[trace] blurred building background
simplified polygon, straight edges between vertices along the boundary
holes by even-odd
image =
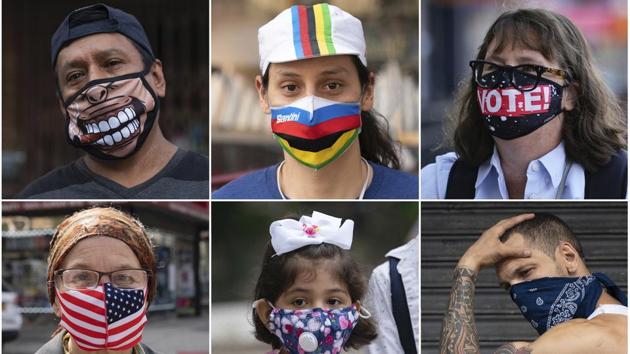
[[[144,338],[146,342],[160,352],[175,352],[176,347],[184,349],[187,344],[199,349],[208,348],[209,260],[209,204],[205,202],[99,203],[61,201],[57,202],[4,202],[2,206],[2,277],[3,293],[8,289],[17,294],[17,304],[24,321],[17,340],[3,347],[3,352],[17,354],[33,352],[47,341],[59,321],[49,303],[47,289],[47,259],[49,252],[49,243],[56,227],[64,218],[77,211],[96,205],[112,206],[129,213],[140,220],[145,226],[155,245],[156,260],[158,265],[157,278],[157,291],[149,310],[149,320],[146,332],[151,334],[151,328],[159,328],[166,323],[177,323],[170,327],[170,343],[157,336],[158,346]],[[191,343],[172,341],[180,332],[193,331],[192,327],[203,327],[204,338]]]
[[[50,56],[50,38],[66,15],[75,9],[96,3],[90,0],[69,0],[61,2],[50,2],[34,0],[3,1],[2,64],[2,157],[3,197],[10,198],[36,178],[81,156],[83,151],[66,143],[65,116],[61,113]],[[167,83],[167,92],[160,109],[160,125],[166,137],[180,147],[208,155],[209,35],[209,1],[195,0],[179,2],[164,0],[107,0],[107,4],[133,14],[143,26],[151,43],[155,55],[162,61]]]
[[[213,0],[212,5],[212,162],[212,181],[214,189],[249,171],[271,165],[282,160],[282,151],[272,136],[269,118],[264,115],[259,105],[254,83],[259,67],[257,32],[258,28],[272,19],[283,10],[294,4],[314,4],[322,1],[256,0]],[[388,119],[390,136],[402,143],[403,169],[416,173],[418,169],[418,35],[418,0],[334,0],[329,2],[352,14],[362,21],[367,43],[367,57],[369,69],[376,74],[375,109]]]
[[[594,202],[452,202],[423,202],[421,209],[422,230],[421,255],[421,295],[422,315],[421,332],[422,336],[421,347],[423,354],[439,354],[439,343],[442,320],[447,310],[452,282],[452,274],[460,257],[479,237],[481,233],[502,219],[527,212],[545,212],[554,214],[566,222],[576,235],[582,245],[587,266],[591,272],[604,272],[627,293],[628,277],[627,247],[628,243],[627,225],[627,203]],[[482,269],[477,278],[475,301],[475,316],[480,342],[481,353],[492,352],[505,343],[515,341],[532,341],[539,335],[523,316],[506,291],[500,287],[494,268]]]
[[[391,250],[406,243],[418,234],[418,203],[398,202],[323,202],[251,202],[245,203],[221,202],[212,204],[212,353],[217,354],[259,354],[269,351],[271,347],[256,340],[253,333],[254,329],[251,317],[251,305],[254,300],[254,288],[259,275],[266,244],[270,241],[269,226],[273,221],[293,215],[298,218],[303,215],[310,215],[315,211],[354,221],[354,235],[351,252],[354,259],[361,267],[364,275],[368,280],[374,267],[386,261],[385,254]],[[366,352],[362,350],[351,353],[361,353]]]
[[[486,32],[499,15],[508,10],[519,8],[545,8],[567,16],[582,32],[591,46],[596,65],[603,74],[605,81],[621,101],[621,105],[625,109],[627,102],[627,0],[621,0],[427,0],[422,2],[422,12],[421,36],[422,46],[421,71],[421,115],[422,119],[421,130],[422,141],[421,146],[422,166],[434,162],[435,156],[450,150],[445,148],[438,148],[444,137],[443,131],[447,110],[451,108],[454,95],[459,83],[470,78],[471,72],[468,62],[474,58]]]

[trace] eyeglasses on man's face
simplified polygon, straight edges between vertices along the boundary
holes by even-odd
[[[503,85],[506,87],[508,83],[520,91],[525,92],[534,90],[540,82],[541,78],[548,76],[553,76],[565,80],[565,85],[571,82],[571,76],[568,71],[561,69],[555,69],[533,64],[525,64],[514,66],[503,66],[495,63],[482,60],[471,60],[469,64],[473,72],[473,76],[476,84],[480,87],[486,89],[493,89]]]

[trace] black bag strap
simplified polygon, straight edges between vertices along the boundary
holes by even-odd
[[[417,354],[417,350],[413,332],[413,327],[411,321],[406,295],[401,275],[397,272],[397,266],[399,262],[399,258],[389,257],[390,280],[392,307],[393,316],[396,323],[399,338],[405,354]]]
[[[475,199],[475,187],[478,171],[478,167],[465,163],[462,159],[457,159],[450,169],[445,198],[446,199]]]
[[[627,190],[627,151],[621,149],[617,154],[613,155],[608,163],[596,171],[592,173],[585,171],[585,199],[625,199]]]

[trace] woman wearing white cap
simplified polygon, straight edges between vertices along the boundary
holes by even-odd
[[[373,110],[374,90],[374,75],[367,70],[366,47],[361,22],[353,16],[334,6],[323,3],[311,6],[297,5],[285,10],[258,30],[261,75],[257,76],[256,83],[261,107],[265,113],[270,115],[273,135],[284,150],[284,161],[279,164],[260,170],[231,182],[213,193],[214,199],[364,199],[418,199],[418,177],[388,167],[398,168],[400,164],[395,147],[385,128],[381,127]]]

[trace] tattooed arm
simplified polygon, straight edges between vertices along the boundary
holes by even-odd
[[[479,344],[474,314],[474,299],[476,272],[467,268],[459,267],[454,270],[454,284],[451,291],[450,299],[447,313],[444,317],[440,342],[440,354],[452,354],[456,353],[479,354]]]
[[[521,344],[517,344],[509,343],[502,346],[496,350],[493,354],[532,354],[532,350],[527,343]]]
[[[474,315],[474,301],[475,281],[480,269],[491,266],[505,257],[529,257],[531,252],[527,250],[510,248],[499,240],[500,236],[509,228],[525,220],[532,218],[534,214],[523,214],[499,222],[484,232],[476,242],[472,244],[460,259],[454,273],[454,283],[451,291],[448,310],[443,321],[440,342],[440,354],[480,354],[479,342]]]

